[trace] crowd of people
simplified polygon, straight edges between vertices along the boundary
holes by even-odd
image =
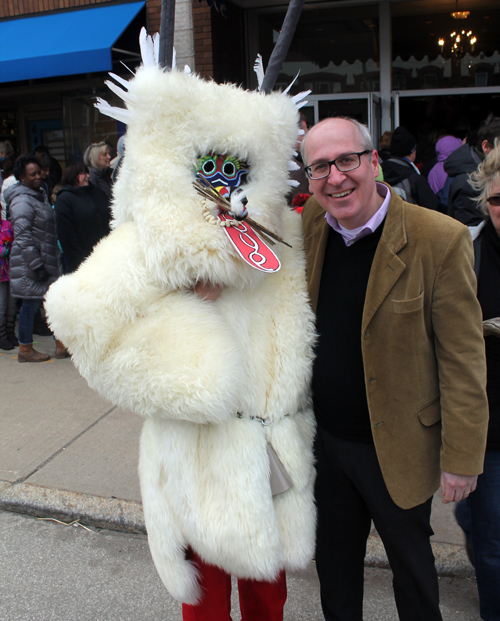
[[[363,561],[372,519],[383,541],[393,570],[397,608],[402,619],[440,619],[437,577],[429,541],[431,498],[440,481],[444,502],[457,501],[457,518],[467,536],[476,570],[482,620],[500,619],[500,392],[500,118],[491,115],[464,139],[444,133],[436,136],[434,154],[425,162],[417,162],[417,139],[403,126],[383,135],[377,152],[365,127],[351,119],[327,119],[308,131],[306,117],[301,118],[305,134],[297,160],[300,185],[290,204],[303,210],[310,297],[317,318],[318,342],[312,380],[314,406],[318,427],[316,442],[318,527],[316,556],[325,619],[362,619]],[[0,349],[9,350],[19,345],[18,362],[44,362],[50,357],[33,349],[34,322],[47,289],[61,274],[74,272],[110,230],[112,189],[111,148],[104,142],[89,145],[82,160],[62,169],[46,148],[15,158],[10,143],[0,143],[0,161],[2,173],[0,239]],[[69,356],[63,344],[56,340],[55,358]],[[418,412],[413,418],[400,416],[402,410]],[[347,197],[354,193],[360,197],[351,203]],[[362,333],[361,347],[352,347]],[[18,337],[14,331],[19,308]],[[369,325],[376,310],[377,321]],[[391,359],[383,354],[391,348]],[[403,471],[401,463],[412,465]]]
[[[110,232],[111,210],[111,171],[112,147],[104,142],[89,145],[84,154],[84,162],[72,163],[63,170],[59,162],[51,156],[46,146],[38,146],[32,154],[22,155],[16,158],[11,144],[6,140],[0,146],[1,187],[0,254],[0,349],[10,350],[19,345],[18,362],[45,362],[51,357],[34,349],[33,336],[37,319],[43,333],[51,333],[41,318],[41,305],[48,288],[60,275],[74,271],[91,253],[95,245]],[[67,358],[69,354],[62,343],[55,339],[55,359]],[[17,310],[19,310],[18,337],[15,332]]]

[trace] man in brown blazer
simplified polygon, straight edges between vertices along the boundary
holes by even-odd
[[[400,620],[440,621],[438,584],[429,537],[432,496],[441,483],[443,502],[458,501],[472,493],[483,464],[488,415],[485,387],[486,377],[481,311],[477,301],[471,238],[467,228],[451,218],[404,201],[385,184],[376,183],[378,157],[366,127],[353,120],[339,118],[322,121],[309,132],[301,149],[313,196],[305,205],[303,219],[310,299],[317,316],[318,342],[313,374],[313,398],[318,427],[316,443],[318,525],[316,558],[325,620],[362,620],[364,556],[372,519],[383,542],[394,574],[394,592]]]

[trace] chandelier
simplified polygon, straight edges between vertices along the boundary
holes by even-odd
[[[460,31],[453,31],[450,35],[447,44],[444,38],[440,38],[438,42],[443,56],[450,54],[450,55],[461,59],[466,53],[473,54],[475,50],[475,45],[477,42],[477,37],[473,35],[472,30],[467,31],[464,30]]]

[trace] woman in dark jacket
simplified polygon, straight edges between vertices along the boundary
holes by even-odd
[[[89,171],[83,163],[74,163],[65,169],[62,179],[63,188],[58,192],[55,206],[57,233],[69,272],[75,271],[79,266],[91,253],[98,241],[110,232],[109,224],[111,215],[108,205],[108,199],[100,187],[89,183]]]
[[[474,268],[478,279],[478,298],[482,308],[487,368],[487,391],[490,417],[483,474],[478,477],[477,488],[468,498],[465,507],[461,502],[457,507],[457,520],[471,540],[479,595],[481,620],[491,621],[500,619],[500,598],[498,592],[500,584],[500,142],[497,138],[494,148],[471,176],[470,183],[479,194],[477,201],[486,219],[480,225],[470,228],[474,243],[475,264]]]
[[[111,147],[104,142],[90,144],[86,150],[83,157],[83,163],[88,167],[90,176],[89,178],[90,184],[99,186],[106,195],[109,201],[111,200],[112,192],[111,169],[110,170],[111,156]]]
[[[10,187],[6,191],[5,196],[14,232],[14,239],[11,252],[10,267],[10,278],[12,295],[23,300],[19,317],[19,345],[18,362],[41,362],[51,359],[48,355],[40,353],[32,348],[34,319],[43,298],[50,285],[57,279],[60,273],[56,236],[55,216],[42,187],[42,177],[40,167],[36,158],[32,155],[19,157],[14,163],[13,172],[19,183]],[[62,345],[56,342],[56,357],[62,357],[57,355],[57,348]]]

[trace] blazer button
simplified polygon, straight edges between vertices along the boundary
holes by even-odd
[[[369,330],[368,332],[367,330],[364,334],[364,338],[368,338],[368,337],[370,334]]]
[[[371,384],[375,382],[376,380],[376,378],[372,378],[374,377],[370,378],[368,381],[368,384]]]

